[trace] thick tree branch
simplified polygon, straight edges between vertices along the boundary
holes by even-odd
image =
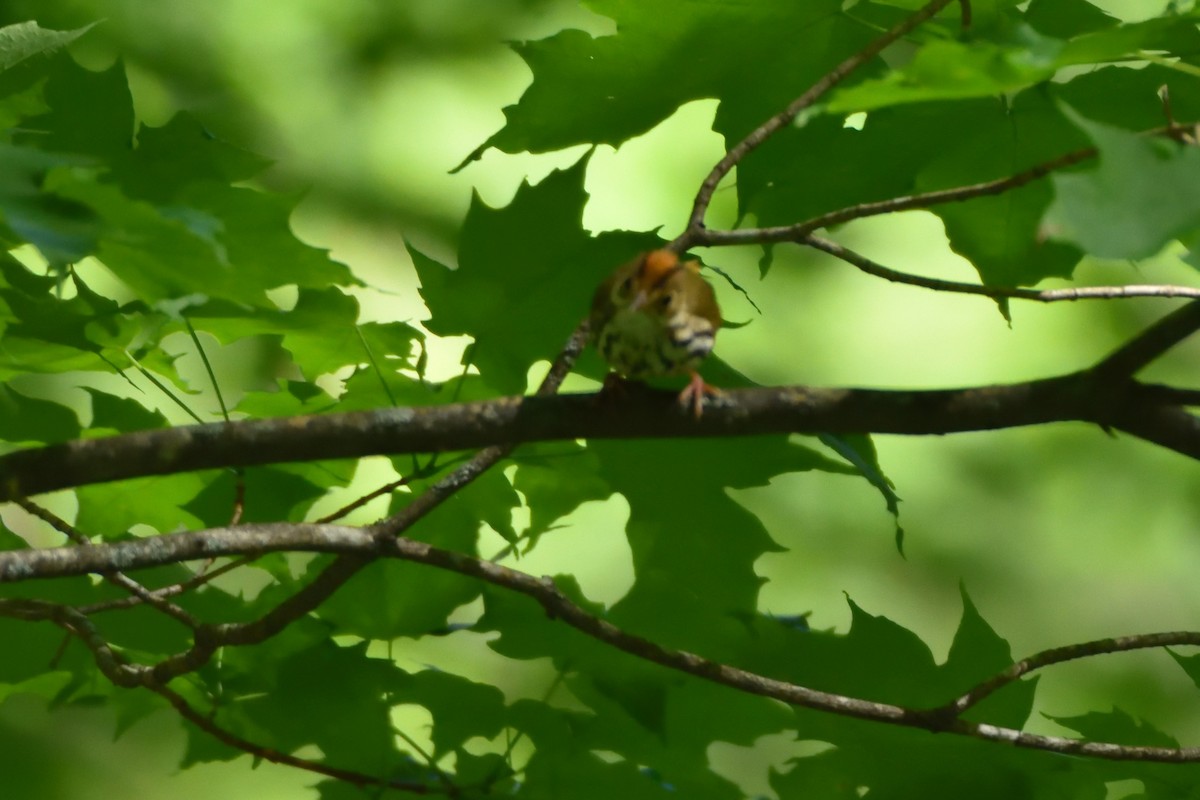
[[[217,648],[226,644],[255,644],[271,638],[303,615],[316,608],[370,562],[371,558],[352,553],[340,556],[303,588],[255,621],[199,628],[191,648],[161,661],[154,669],[154,679],[162,686],[172,678],[193,670],[211,659]],[[512,444],[488,446],[452,472],[429,487],[404,509],[372,527],[376,538],[386,538],[403,532],[511,452]],[[537,397],[548,397],[556,392],[587,341],[587,324],[583,321],[572,333],[537,389]]]
[[[1191,457],[1200,460],[1200,419],[1183,409],[1169,406],[1135,404],[1125,408],[1111,418],[1108,426]]]
[[[625,393],[519,397],[421,408],[390,408],[340,414],[208,424],[75,441],[0,456],[0,501],[105,481],[194,470],[298,461],[494,447],[435,484],[430,500],[419,499],[386,525],[400,529],[440,493],[456,490],[508,452],[515,443],[585,438],[701,438],[783,433],[870,433],[928,435],[1006,428],[1063,421],[1088,422],[1118,428],[1195,458],[1200,458],[1200,435],[1162,404],[1162,393],[1138,391],[1140,385],[1123,378],[1088,371],[1024,383],[947,390],[897,391],[787,387],[729,390],[709,403],[699,421],[680,412],[673,393],[632,387]]]
[[[281,522],[277,523],[247,524],[117,542],[68,547],[0,551],[0,583],[6,583],[104,573],[117,569],[131,571],[156,566],[228,556],[259,556],[274,552],[302,551],[346,554],[360,561],[383,555],[386,538],[373,536],[367,529],[347,526]],[[229,638],[230,628],[222,629],[213,625],[209,635],[217,644],[246,644],[241,635],[234,639]]]
[[[102,575],[106,581],[130,593],[133,599],[150,605],[164,614],[180,622],[194,631],[199,624],[198,620],[183,609],[167,601],[164,596],[148,589],[140,583],[119,571],[110,571]],[[66,536],[68,540],[78,545],[88,545],[89,539],[64,520],[36,503],[23,498],[16,500],[16,504],[28,513],[42,520]]]
[[[1173,347],[1200,329],[1200,302],[1192,302],[1177,309],[1120,347],[1094,367],[1093,371],[1107,377],[1131,377]]]

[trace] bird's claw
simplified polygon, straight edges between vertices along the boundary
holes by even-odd
[[[701,419],[705,396],[717,397],[722,394],[720,390],[706,383],[698,373],[693,372],[689,383],[679,394],[678,401],[685,410],[690,409],[697,420]]]

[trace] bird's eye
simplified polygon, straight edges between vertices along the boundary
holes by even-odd
[[[672,301],[672,297],[669,293],[659,298],[656,302],[657,306],[661,311],[665,311],[670,308]]]

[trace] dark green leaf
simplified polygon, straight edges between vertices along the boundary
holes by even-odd
[[[10,385],[0,384],[0,439],[15,443],[26,443],[37,442],[50,443],[75,438],[81,433],[81,426],[74,412],[60,404],[25,395]]]
[[[417,636],[444,631],[448,617],[455,609],[477,597],[481,587],[477,581],[452,573],[419,564],[385,560],[370,565],[322,607],[321,616],[344,631],[370,638],[389,639],[401,636]],[[411,534],[437,546],[460,552],[475,553],[480,522],[485,520],[501,531],[511,524],[511,509],[517,505],[517,497],[502,474],[492,470],[444,503],[424,519],[419,533]],[[409,495],[398,493],[393,503],[393,510],[399,510],[408,501]]]
[[[518,468],[513,487],[523,495],[530,510],[530,527],[522,534],[529,542],[528,547],[533,547],[540,536],[551,530],[554,523],[588,501],[605,499],[613,492],[599,474],[599,466],[593,452],[568,442],[522,448],[518,460]]]
[[[1118,21],[1086,0],[1031,0],[1025,15],[1025,21],[1041,34],[1061,39],[1067,39],[1082,33],[1087,33],[1113,26]]]
[[[28,148],[0,144],[0,218],[8,229],[21,240],[34,245],[51,264],[57,266],[78,261],[93,251],[100,233],[98,217],[87,204],[53,189],[54,185],[66,177],[65,172],[83,163],[76,158],[48,154]],[[55,180],[51,181],[46,178],[53,171]]]
[[[653,127],[687,101],[713,96],[724,98],[715,129],[738,139],[801,93],[807,85],[870,39],[870,31],[844,17],[836,0],[816,0],[799,5],[781,0],[737,0],[713,5],[671,0],[650,6],[603,0],[590,4],[595,11],[616,20],[621,35],[596,38],[570,29],[545,40],[517,45],[517,51],[528,63],[535,79],[518,104],[505,109],[507,124],[480,148],[496,147],[507,152],[554,150],[581,143],[618,144]],[[753,65],[757,75],[771,75],[771,80],[746,80],[744,74],[726,68],[729,63]]]
[[[634,625],[645,635],[688,650],[702,645],[711,656],[720,658],[721,648],[744,633],[736,616],[755,613],[761,580],[754,570],[755,560],[778,547],[757,519],[726,495],[726,487],[762,486],[775,474],[823,467],[825,460],[807,449],[781,438],[764,437],[744,440],[672,441],[627,443],[594,441],[588,444],[601,463],[600,477],[630,503],[630,517],[625,531],[633,555],[636,584],[612,611],[614,623]],[[600,535],[620,535],[615,529]]]
[[[502,209],[491,209],[475,198],[466,217],[458,268],[452,271],[409,248],[422,285],[421,292],[433,316],[425,325],[437,335],[469,334],[476,340],[470,356],[482,376],[501,393],[523,393],[529,368],[538,360],[551,360],[574,328],[586,316],[595,287],[614,268],[654,242],[653,236],[614,233],[593,239],[580,229],[584,200],[584,160],[566,170],[553,173],[536,186],[523,185],[510,205]]]
[[[946,661],[941,667],[941,679],[948,686],[950,693],[960,694],[1011,666],[1013,660],[1009,645],[984,620],[970,599],[964,586],[961,593],[963,601],[963,615]],[[990,697],[970,712],[970,718],[1020,730],[1027,721],[1032,709],[1037,679],[1011,684]]]
[[[1179,747],[1178,741],[1149,723],[1134,718],[1115,706],[1110,712],[1094,712],[1073,716],[1062,716],[1046,715],[1052,720],[1070,729],[1091,740],[1117,743],[1128,745],[1142,745],[1160,747]]]
[[[204,128],[192,115],[182,111],[161,127],[141,126],[137,132],[136,148],[117,155],[113,165],[114,175],[129,194],[155,203],[168,204],[181,201],[188,189],[197,185],[226,185],[246,180],[257,174],[269,164],[265,158],[218,139]]]
[[[99,429],[115,432],[128,432],[167,427],[169,423],[161,413],[150,410],[134,400],[116,397],[90,388],[88,391],[92,398],[92,421],[89,427],[92,431]]]
[[[316,745],[330,765],[399,777],[417,771],[417,766],[396,750],[387,700],[406,685],[407,676],[389,661],[367,656],[365,644],[342,648],[327,639],[292,654],[271,675],[271,691],[243,700],[229,715],[243,732],[251,732],[266,745],[289,753],[305,745]],[[297,705],[302,705],[304,725],[296,725]],[[268,665],[260,662],[259,680],[267,676]],[[331,686],[340,687],[335,693],[328,690]]]
[[[70,58],[62,57],[53,60],[45,89],[45,99],[49,107],[47,112],[23,121],[21,143],[50,152],[89,156],[99,159],[109,159],[124,155],[134,144],[134,109],[123,66],[116,63],[103,72],[92,72],[81,67]]]
[[[213,473],[190,473],[182,475],[136,479],[82,487],[76,490],[79,500],[78,527],[89,535],[115,537],[123,535],[136,525],[143,524],[163,533],[174,531],[182,527],[200,527],[200,521],[182,509],[213,479]]]
[[[432,669],[427,669],[412,675],[403,696],[406,701],[418,703],[429,709],[434,719],[432,738],[435,758],[439,758],[446,753],[461,747],[466,740],[476,736],[491,738],[498,734],[505,719],[504,697],[500,690],[491,685],[472,682],[456,675]]]
[[[1200,689],[1200,655],[1191,655],[1185,656],[1173,651],[1169,651],[1171,655],[1197,686]]]
[[[287,468],[266,467],[245,470],[240,476],[226,470],[207,482],[203,489],[181,508],[202,522],[205,527],[217,527],[228,523],[233,516],[235,501],[239,496],[243,504],[243,521],[250,523],[288,520],[299,521],[310,506],[323,495],[327,486],[318,486]]]

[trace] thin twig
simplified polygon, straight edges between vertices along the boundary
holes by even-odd
[[[393,727],[393,732],[424,760],[427,767],[435,774],[446,789],[448,794],[454,794],[457,790],[449,776],[436,763],[431,755],[417,742],[405,732],[397,727]]]
[[[1200,632],[1178,631],[1109,638],[1044,650],[1015,663],[1003,671],[981,682],[956,699],[937,709],[931,713],[958,716],[997,691],[1034,671],[1051,665],[1092,656],[1160,647],[1189,645],[1200,646]]]
[[[1094,299],[1118,299],[1135,297],[1184,298],[1200,299],[1200,287],[1168,285],[1132,285],[1102,286],[1041,290],[1013,287],[988,286],[919,276],[889,268],[833,241],[811,235],[804,238],[802,243],[827,253],[854,266],[864,273],[893,282],[939,291],[981,296],[993,299],[1020,299],[1045,303]]]
[[[878,201],[861,203],[839,209],[790,225],[724,230],[700,229],[690,242],[690,246],[717,246],[792,242],[805,243],[808,236],[817,230],[868,217],[911,210],[930,208],[939,205],[998,195],[1026,185],[1051,173],[1093,158],[1099,153],[1096,147],[1085,147],[1036,165],[1014,175],[969,185],[925,192]],[[1143,136],[1166,136],[1178,139],[1182,132],[1194,130],[1195,124],[1172,123],[1139,133]]]
[[[205,350],[200,341],[196,331],[188,318],[183,315],[183,321],[196,348],[217,399],[221,411],[222,417],[226,422],[230,421],[229,412],[213,368]]]
[[[339,556],[308,584],[254,621],[206,627],[199,630],[191,648],[162,660],[153,670],[155,680],[164,685],[169,679],[195,670],[206,663],[221,646],[256,644],[275,636],[294,621],[317,607],[374,559],[373,555],[359,552]],[[372,540],[384,543],[410,527],[505,456],[516,444],[487,447],[447,476],[432,485],[401,511],[365,529]],[[537,390],[539,396],[556,393],[587,340],[587,325],[584,321],[573,332]],[[330,530],[330,526],[303,524],[302,528],[310,530]],[[246,530],[250,525],[230,530]]]
[[[102,672],[117,685],[131,688],[140,686],[162,696],[183,718],[229,747],[245,752],[257,758],[323,775],[361,787],[370,786],[421,794],[444,793],[452,796],[458,793],[451,783],[443,793],[425,784],[411,781],[381,779],[364,773],[332,767],[255,744],[217,725],[210,716],[199,713],[180,695],[165,685],[155,681],[150,671],[139,665],[130,664],[124,656],[112,650],[88,619],[75,609],[37,601],[0,599],[0,614],[26,619],[51,621],[82,641],[92,654]]]
[[[229,412],[212,365],[193,325],[188,317],[184,314],[183,321],[195,346],[218,402],[222,417],[226,423],[231,422]],[[244,469],[233,469],[235,484],[235,493],[229,525],[237,525],[243,517],[245,508],[245,480]]]
[[[149,604],[157,610],[194,630],[199,626],[199,621],[188,612],[157,595],[139,582],[119,570],[112,570],[99,573],[105,581],[131,594],[143,603]],[[80,546],[86,546],[92,544],[87,536],[47,509],[25,498],[14,501],[17,505],[28,513],[42,520],[64,535],[72,542]]]
[[[374,535],[383,537],[397,535],[407,529],[455,493],[473,481],[493,465],[507,456],[516,447],[515,443],[487,447],[446,477],[430,486],[426,491],[401,511],[377,523],[370,528]],[[586,320],[579,324],[570,336],[536,391],[534,395],[545,397],[556,393],[587,342],[588,336],[588,326]]]
[[[389,494],[419,478],[420,474],[414,473],[387,483],[357,498],[353,501],[316,520],[318,524],[331,523],[343,518],[354,511],[366,505],[376,498]]]
[[[810,234],[820,229],[867,217],[918,209],[924,209],[939,205],[1001,194],[1039,179],[1056,170],[1079,163],[1095,156],[1097,148],[1089,147],[1072,152],[1014,175],[986,182],[853,205],[827,213],[793,225],[725,230],[703,230],[696,236],[692,246],[713,246],[797,242],[805,245]]]
[[[465,461],[467,457],[459,457],[439,465],[436,458],[430,458],[428,463],[423,466],[415,465],[414,471],[408,475],[389,482],[357,498],[353,501],[315,521],[319,524],[331,523],[343,518],[354,511],[381,496],[391,493],[400,488],[409,485],[414,481],[426,478],[454,465]]]
[[[78,638],[91,652],[98,668],[114,685],[130,688],[142,685],[148,673],[144,666],[131,664],[102,637],[93,623],[84,615],[71,607],[39,600],[19,598],[0,598],[0,616],[28,621],[48,621],[68,632],[67,640]],[[61,656],[65,645],[59,648],[56,659]]]
[[[137,371],[194,420],[198,423],[203,423],[201,417],[194,411],[166,385],[151,372],[140,364],[129,352],[125,351],[126,356]]]
[[[518,775],[520,771],[513,768],[512,763],[512,758],[516,747],[527,734],[526,729],[520,729],[508,739],[504,750],[501,756],[501,761],[483,781],[477,787],[484,795],[489,794],[493,786],[501,779],[511,779]],[[566,676],[566,668],[561,668],[556,671],[554,679],[543,693],[540,699],[541,704],[548,706],[555,693],[564,684]]]
[[[240,469],[233,470],[235,478],[235,483],[234,498],[231,511],[229,525],[237,525],[242,521],[245,510],[245,494],[246,486],[244,476],[244,470]]]
[[[163,599],[185,593],[199,587],[227,573],[253,562],[255,557],[236,558],[218,568],[203,572],[186,581],[150,590],[152,596]],[[87,615],[116,610],[124,610],[142,605],[145,601],[136,596],[75,607],[78,612]]]
[[[444,793],[453,795],[453,791],[441,792],[427,784],[410,781],[383,779],[356,771],[333,767],[255,744],[219,726],[208,716],[197,711],[180,695],[165,685],[149,684],[145,687],[166,699],[179,715],[198,728],[229,747],[249,754],[255,758],[307,771],[346,782],[358,787],[376,787],[418,794]]]
[[[763,123],[730,149],[705,178],[698,191],[684,232],[669,245],[669,249],[682,253],[696,244],[698,233],[704,228],[704,218],[718,184],[739,162],[771,136],[791,123],[799,113],[891,44],[915,29],[955,0],[933,0],[887,31],[864,48],[845,59],[817,81],[783,110]],[[969,4],[964,0],[960,0],[964,10],[964,21],[969,23]]]
[[[385,378],[383,371],[379,365],[369,344],[363,334],[360,326],[355,324],[354,328],[361,346],[367,357],[372,370],[382,389],[389,401],[390,405],[396,406],[397,402],[389,384]]]

